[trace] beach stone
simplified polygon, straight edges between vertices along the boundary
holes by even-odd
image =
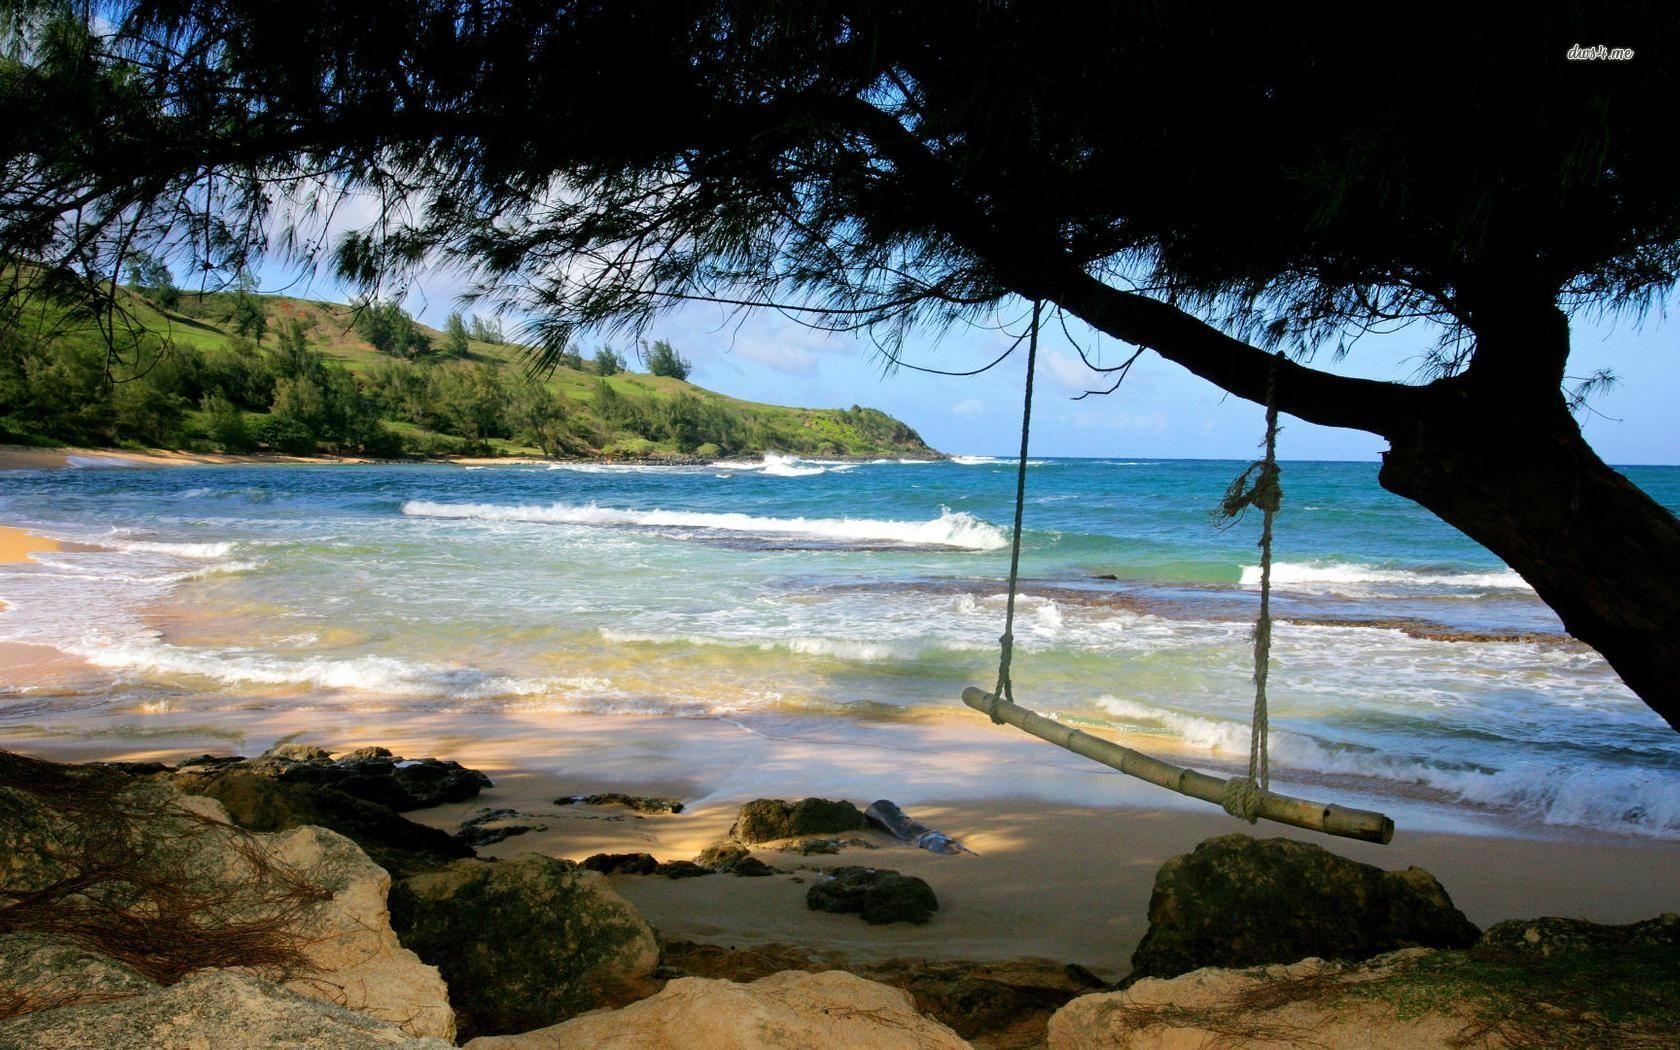
[[[808,1050],[812,1047],[845,1047],[849,1050],[961,1050],[971,1045],[941,1023],[919,1014],[907,992],[841,971],[814,973],[787,970],[746,984],[696,977],[673,979],[659,994],[614,1011],[593,1014],[524,1035],[472,1040],[467,1050],[551,1050],[558,1047],[589,1047],[595,1050]]]
[[[619,792],[608,792],[588,795],[563,796],[554,800],[555,805],[621,806],[640,813],[660,813],[681,814],[685,803],[675,798],[635,796]]]
[[[583,868],[606,874],[651,875],[658,869],[660,863],[649,853],[627,853],[615,854],[599,853],[586,858],[581,864]]]
[[[368,1015],[294,993],[265,980],[227,970],[201,970],[170,986],[143,994],[40,1011],[0,1021],[0,1046],[11,1048],[100,1048],[104,1050],[237,1050],[282,1046],[307,1050],[448,1050],[455,1044],[440,1038],[416,1037],[387,1022]]]
[[[450,987],[461,1037],[525,1031],[552,1024],[588,1010],[618,1006],[652,990],[658,950],[652,929],[596,872],[544,856],[528,855],[492,863],[467,859],[396,883],[390,897],[393,923],[403,943],[439,969]]]
[[[744,805],[729,832],[729,837],[748,844],[798,837],[826,835],[862,829],[866,826],[863,814],[851,801],[808,798],[793,804],[781,799],[758,799]]]
[[[216,759],[206,755],[183,764],[175,772],[176,780],[215,776],[238,771],[287,783],[329,788],[401,812],[469,800],[494,783],[486,775],[455,762],[433,758],[404,759],[383,748],[360,748],[335,760],[327,750],[309,744],[281,744],[255,759]]]
[[[547,830],[545,825],[514,823],[521,814],[514,810],[505,808],[497,809],[486,808],[462,823],[453,836],[456,840],[473,849],[493,844],[509,838],[535,831]]]
[[[890,870],[851,866],[831,868],[826,879],[811,886],[807,892],[808,909],[836,913],[856,913],[871,925],[899,922],[925,924],[938,908],[936,896],[929,885],[922,879]]]
[[[802,855],[831,855],[840,853],[843,849],[852,848],[874,850],[879,848],[876,844],[866,839],[858,838],[843,839],[830,837],[828,838],[806,838],[789,841],[774,848],[779,852],[796,853]]]
[[[1149,928],[1132,957],[1132,977],[1172,977],[1206,966],[1241,966],[1294,961],[1304,958],[1361,959],[1408,946],[1460,948],[1475,944],[1480,931],[1458,910],[1436,878],[1418,867],[1393,872],[1344,858],[1313,845],[1280,838],[1260,840],[1234,833],[1202,842],[1192,852],[1169,859],[1157,873],[1149,908]]]
[[[273,779],[243,770],[219,771],[208,777],[176,775],[171,781],[185,791],[215,799],[225,807],[228,817],[242,828],[264,833],[311,825],[329,828],[356,843],[396,878],[438,868],[456,859],[474,856],[472,848],[442,830],[408,820],[387,807],[345,793],[334,788]]]
[[[775,874],[777,870],[754,857],[746,847],[737,842],[725,840],[708,846],[695,859],[696,864],[714,871],[744,877],[761,877]]]
[[[1669,950],[1680,949],[1680,914],[1666,913],[1655,918],[1625,925],[1604,925],[1573,918],[1546,917],[1529,920],[1510,920],[1495,924],[1482,935],[1477,947],[1490,951],[1534,955],[1544,958],[1575,954],[1646,949]]]
[[[676,860],[658,864],[652,873],[674,879],[682,879],[718,874],[715,870],[690,861],[682,860]]]

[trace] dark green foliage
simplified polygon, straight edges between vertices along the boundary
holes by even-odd
[[[651,374],[685,381],[691,372],[692,364],[675,350],[670,343],[664,340],[657,340],[649,347],[644,347],[643,355],[646,366]]]
[[[159,308],[166,310],[174,309],[180,302],[181,293],[167,264],[156,256],[147,252],[136,252],[128,261],[127,268],[131,286]]]
[[[592,363],[594,373],[599,376],[608,377],[615,375],[625,370],[625,363],[622,357],[609,346],[602,346],[596,351]]]
[[[470,351],[467,328],[460,313],[455,311],[448,316],[445,326],[445,341],[442,349],[444,354],[451,357],[466,357]]]
[[[415,358],[423,356],[431,351],[431,337],[418,328],[413,319],[397,303],[386,301],[369,301],[358,307],[356,331],[380,353]]]
[[[231,453],[246,453],[255,449],[256,441],[244,413],[239,408],[220,393],[210,393],[205,396],[202,406],[205,417],[205,434],[216,449]]]

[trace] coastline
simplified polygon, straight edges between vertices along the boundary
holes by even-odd
[[[177,761],[203,753],[255,755],[282,739],[340,750],[376,743],[405,756],[450,758],[489,773],[496,785],[473,800],[410,813],[412,819],[449,830],[486,808],[512,810],[540,829],[482,848],[482,856],[511,857],[530,851],[578,861],[594,853],[649,852],[661,860],[688,859],[725,836],[741,804],[755,797],[894,799],[916,819],[965,843],[973,855],[939,856],[873,834],[878,849],[810,857],[764,849],[754,855],[783,872],[763,879],[613,876],[614,884],[667,939],[740,947],[784,944],[865,963],[897,957],[981,961],[1035,957],[1082,965],[1110,981],[1124,975],[1144,930],[1154,874],[1163,862],[1210,837],[1235,833],[1299,839],[1390,870],[1416,865],[1437,876],[1469,919],[1483,927],[1504,919],[1556,915],[1620,924],[1680,909],[1680,843],[1572,830],[1546,837],[1400,829],[1386,848],[1263,824],[1252,828],[1208,808],[1166,804],[1164,793],[1117,776],[1084,775],[1089,797],[1079,803],[1053,797],[1048,783],[1081,772],[1041,767],[1039,785],[1028,776],[1042,746],[1028,741],[1028,760],[993,762],[994,777],[977,778],[971,768],[991,727],[958,723],[920,728],[896,751],[886,726],[871,744],[755,733],[719,719],[505,713],[494,720],[454,714],[315,710],[292,713],[230,711],[214,720],[175,725],[172,715],[137,720],[129,736],[13,731],[0,738],[0,747],[58,761]],[[802,899],[814,865],[886,866],[928,880],[942,908],[926,926],[868,927],[851,917],[809,912]],[[683,814],[634,814],[620,808],[555,805],[555,799],[599,791],[674,796],[686,802]],[[1000,743],[1010,754],[1022,750],[1006,736]]]
[[[324,455],[297,456],[280,453],[231,454],[227,453],[199,453],[162,449],[141,450],[70,447],[41,447],[0,444],[0,471],[58,469],[77,467],[154,468],[189,466],[238,465],[354,465],[385,464],[444,464],[462,466],[547,465],[561,463],[574,463],[705,466],[716,462],[716,457],[675,454],[662,454],[631,458],[609,456],[547,457],[524,455],[494,456],[453,456],[386,460],[367,457]],[[839,455],[823,458],[841,462],[866,462],[879,457]],[[900,458],[937,462],[951,457],[938,452],[928,456]],[[765,451],[739,452],[736,457],[767,455]]]

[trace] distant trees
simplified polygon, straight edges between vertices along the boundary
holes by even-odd
[[[165,262],[149,252],[138,251],[129,258],[127,265],[130,286],[159,308],[167,310],[173,309],[179,304],[180,292],[173,279],[173,274]]]
[[[470,350],[467,326],[459,312],[451,312],[446,321],[443,351],[447,356],[459,358],[468,356]]]
[[[431,351],[431,339],[396,302],[378,300],[365,300],[358,304],[355,326],[357,333],[379,352],[396,356],[419,357]]]
[[[506,340],[499,320],[493,317],[487,319],[474,314],[470,320],[469,326],[470,338],[476,341],[496,345],[504,344]]]
[[[650,348],[644,345],[642,356],[651,374],[686,381],[692,370],[692,363],[683,357],[666,340],[655,340]]]
[[[593,359],[593,369],[596,375],[603,377],[609,377],[625,370],[625,361],[611,346],[603,346],[597,349]]]
[[[237,334],[251,338],[260,345],[267,330],[268,318],[261,299],[255,294],[256,282],[249,272],[242,270],[236,282],[233,307],[232,326]]]

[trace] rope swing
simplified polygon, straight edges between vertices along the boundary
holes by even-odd
[[[1250,465],[1231,485],[1220,505],[1220,515],[1235,520],[1250,506],[1262,511],[1260,606],[1253,633],[1253,678],[1255,689],[1247,776],[1225,779],[1175,765],[1062,724],[1016,704],[1011,681],[1014,613],[1018,591],[1033,385],[1043,300],[1033,301],[1004,631],[1000,638],[1000,659],[996,686],[989,694],[972,685],[962,692],[963,702],[1001,724],[1010,724],[1041,739],[1130,775],[1188,796],[1220,805],[1228,812],[1252,824],[1264,819],[1333,835],[1386,844],[1392,839],[1393,822],[1383,814],[1306,800],[1269,791],[1267,686],[1272,628],[1270,606],[1273,524],[1282,496],[1276,453],[1278,414],[1276,403],[1277,360],[1273,361],[1267,384],[1264,459]]]

